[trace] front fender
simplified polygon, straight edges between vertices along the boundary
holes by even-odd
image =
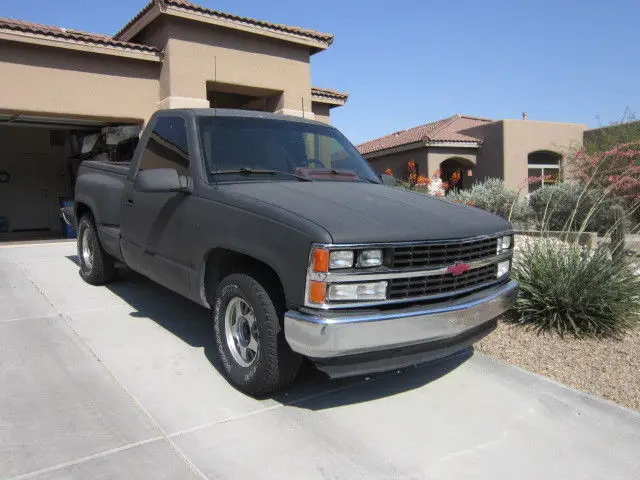
[[[200,302],[207,307],[205,278],[208,256],[216,248],[226,249],[252,258],[269,266],[279,276],[285,295],[286,303],[289,308],[304,304],[304,293],[309,252],[313,239],[304,233],[270,221],[264,218],[247,220],[248,211],[244,215],[240,215],[225,228],[226,234],[208,227],[203,227],[208,233],[200,235],[193,253],[197,252],[194,258],[199,270],[198,281]]]

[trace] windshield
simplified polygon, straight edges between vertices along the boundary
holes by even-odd
[[[201,117],[200,122],[200,135],[208,171],[218,181],[284,180],[293,181],[298,177],[321,181],[360,181],[380,183],[379,179],[374,172],[347,139],[337,130],[332,127],[285,120],[239,117]],[[276,173],[283,172],[282,176]]]

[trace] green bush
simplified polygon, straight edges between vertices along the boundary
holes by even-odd
[[[548,238],[541,238],[519,246],[514,262],[513,275],[520,284],[520,290],[516,305],[520,323],[531,326],[539,331],[555,331],[561,335],[617,337],[636,324],[640,310],[640,276],[634,274],[635,267],[624,260],[612,261],[610,251],[602,246],[586,255],[579,245],[561,242]]]
[[[532,214],[527,202],[523,199],[519,197],[518,192],[505,188],[503,180],[491,178],[475,183],[471,189],[451,192],[446,197],[452,201],[472,205],[508,219],[518,227],[526,226],[528,224]]]
[[[612,200],[605,197],[604,193],[599,190],[591,188],[587,189],[581,184],[566,182],[561,182],[554,185],[545,186],[537,190],[530,195],[529,203],[538,224],[542,226],[543,230],[570,231],[583,230],[604,233],[614,224],[609,211],[612,205]]]

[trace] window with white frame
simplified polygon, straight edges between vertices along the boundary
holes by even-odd
[[[550,185],[558,182],[560,171],[560,164],[562,157],[560,154],[550,151],[535,151],[528,154],[528,178],[529,176],[528,192],[531,193],[545,185]]]

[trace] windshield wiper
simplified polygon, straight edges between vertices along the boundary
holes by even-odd
[[[256,174],[277,175],[282,175],[297,179],[301,181],[314,181],[313,179],[292,173],[283,171],[276,170],[260,169],[254,169],[244,167],[234,170],[213,171],[212,174],[217,175],[231,174],[250,175]]]
[[[364,181],[375,184],[379,184],[381,183],[373,179],[368,178],[360,177],[354,172],[348,171],[340,171],[334,168],[328,168],[326,169],[320,169],[323,173],[327,173],[331,175],[340,176],[348,176],[352,173],[355,177],[354,181]]]

